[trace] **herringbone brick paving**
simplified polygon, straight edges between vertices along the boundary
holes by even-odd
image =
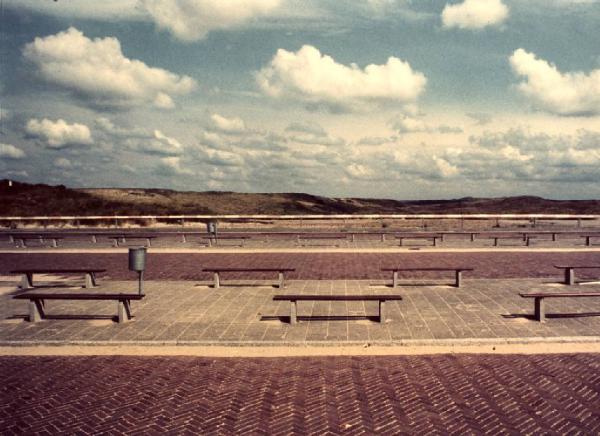
[[[401,265],[405,267],[443,267],[466,266],[476,269],[471,273],[467,273],[464,277],[487,278],[523,278],[560,277],[563,272],[552,267],[556,264],[600,264],[600,252],[482,252],[422,253],[208,253],[204,254],[190,253],[169,254],[163,253],[149,253],[145,275],[147,280],[207,280],[211,278],[211,273],[201,272],[202,268],[217,266],[231,267],[235,266],[258,267],[280,266],[296,268],[295,272],[289,274],[290,279],[312,280],[365,279],[388,279],[390,274],[380,272],[381,267]],[[128,270],[128,254],[52,253],[1,253],[0,258],[0,274],[7,274],[11,269],[37,267],[71,268],[75,266],[107,268],[106,276],[116,280],[133,280],[137,276]],[[578,276],[585,277],[587,273],[598,276],[598,271],[585,271],[578,271]],[[256,278],[273,278],[271,274],[256,274]],[[247,277],[247,274],[232,274],[227,277],[236,278]]]
[[[0,357],[0,431],[4,434],[102,434],[352,434],[598,434],[600,430],[600,354],[566,354],[562,355],[448,355],[426,356],[265,358],[127,357]]]

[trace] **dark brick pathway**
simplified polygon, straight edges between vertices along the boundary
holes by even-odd
[[[128,357],[0,357],[0,429],[3,434],[98,434],[102,433],[129,434],[326,434],[397,434],[403,432],[414,434],[598,434],[600,430],[600,354],[522,356],[458,355],[395,357],[367,357],[244,359]]]
[[[600,252],[512,252],[392,253],[258,253],[174,254],[152,253],[148,255],[146,278],[150,280],[210,280],[211,274],[201,272],[202,267],[217,266],[284,266],[296,268],[296,272],[289,275],[291,279],[313,280],[324,279],[387,279],[389,274],[381,274],[380,267],[402,265],[407,267],[436,266],[468,266],[476,269],[466,276],[476,278],[526,278],[561,277],[562,271],[553,268],[553,264],[600,264]],[[76,254],[54,253],[11,254],[0,254],[0,274],[5,274],[13,268],[40,267],[72,267],[77,265],[106,268],[111,279],[120,280],[136,279],[136,274],[128,271],[127,254],[100,254],[80,253]],[[597,275],[599,271],[580,271],[577,276],[585,277],[585,273]],[[270,278],[273,273],[262,276],[256,274],[256,278]],[[242,278],[232,273],[231,278]]]

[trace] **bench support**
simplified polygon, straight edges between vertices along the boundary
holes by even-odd
[[[213,276],[214,278],[214,288],[219,288],[220,286],[220,281],[219,272],[214,272]]]
[[[294,325],[297,324],[297,301],[295,300],[290,300],[291,305],[290,308],[290,324]]]
[[[95,273],[93,272],[88,272],[90,273],[85,273],[85,283],[84,287],[87,288],[92,288],[97,286],[95,278]]]
[[[385,323],[385,300],[379,300],[379,322],[381,323]]]
[[[131,318],[130,301],[128,300],[119,300],[118,303],[118,321],[119,323],[123,323],[129,321]]]
[[[392,287],[395,288],[397,287],[398,281],[398,271],[393,271],[393,278]]]
[[[567,267],[566,269],[565,267],[565,284],[568,285],[574,285],[575,283],[575,277],[574,268]]]
[[[33,274],[31,273],[26,273],[22,275],[21,284],[18,286],[22,289],[34,288],[33,287]]]
[[[29,322],[38,322],[42,320],[45,316],[43,306],[43,300],[36,299],[29,301]]]
[[[545,320],[544,299],[543,297],[535,297],[534,302],[535,307],[534,312],[535,319],[540,322],[544,322]]]
[[[461,287],[462,279],[462,272],[461,270],[457,270],[456,273],[456,280],[455,285],[458,289],[459,288]]]
[[[278,272],[278,287],[279,289],[283,289],[284,287],[284,275],[282,271]]]

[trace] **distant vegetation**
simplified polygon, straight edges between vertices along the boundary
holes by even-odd
[[[120,215],[217,214],[384,214],[453,213],[471,214],[476,213],[559,213],[600,214],[600,200],[579,200],[561,201],[529,196],[497,198],[465,198],[453,200],[402,201],[379,199],[343,198],[330,198],[298,193],[251,194],[228,192],[183,192],[161,189],[71,189],[61,185],[53,186],[15,182],[9,187],[8,180],[0,180],[0,215],[5,216]]]

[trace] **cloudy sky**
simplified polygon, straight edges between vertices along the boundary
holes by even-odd
[[[85,187],[157,187],[184,190],[220,190],[250,192],[306,192],[318,195],[423,199],[531,194],[554,198],[600,198],[600,0],[103,0],[1,0],[0,176],[22,181]]]

